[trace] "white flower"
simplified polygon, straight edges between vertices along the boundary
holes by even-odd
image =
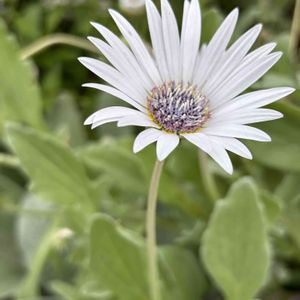
[[[132,125],[146,127],[135,139],[133,150],[137,152],[157,141],[157,158],[163,161],[177,146],[183,137],[210,155],[227,173],[232,173],[233,169],[227,150],[249,159],[252,158],[250,150],[237,139],[246,139],[267,142],[271,140],[268,134],[256,128],[245,125],[253,123],[277,119],[283,117],[280,112],[260,107],[278,100],[293,92],[292,88],[284,87],[262,90],[240,95],[245,90],[264,75],[281,58],[282,52],[271,52],[277,44],[271,43],[250,51],[263,26],[257,25],[249,30],[230,46],[228,46],[238,19],[238,9],[234,9],[227,17],[207,45],[203,45],[199,51],[201,31],[201,14],[198,0],[185,0],[182,27],[180,36],[175,16],[171,7],[167,0],[161,0],[161,15],[151,0],[147,0],[146,5],[148,21],[153,49],[153,57],[149,52],[138,34],[126,19],[114,10],[109,11],[120,31],[128,43],[129,47],[124,43],[116,35],[100,24],[92,23],[106,41],[92,37],[89,40],[100,50],[112,66],[95,59],[83,57],[79,59],[81,63],[108,83],[109,85],[90,83],[83,85],[98,89],[119,98],[135,108],[115,106],[102,109],[91,115],[84,123],[94,128],[109,122],[118,122],[119,127]]]

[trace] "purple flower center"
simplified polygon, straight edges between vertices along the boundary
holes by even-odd
[[[199,89],[195,86],[188,84],[185,85],[181,83],[178,84],[173,81],[162,84],[161,86],[153,88],[148,98],[148,111],[153,121],[165,131],[175,133],[192,133],[200,130],[209,118],[208,103],[207,97],[203,95]]]

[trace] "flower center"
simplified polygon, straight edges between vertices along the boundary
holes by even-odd
[[[192,133],[200,130],[209,118],[208,101],[207,97],[203,95],[199,89],[194,85],[179,83],[178,84],[173,81],[165,83],[158,87],[153,88],[147,100],[148,111],[152,120],[165,131],[175,133]]]

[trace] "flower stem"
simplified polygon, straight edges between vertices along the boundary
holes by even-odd
[[[207,154],[200,150],[198,152],[198,156],[199,166],[204,188],[207,195],[211,201],[214,206],[215,201],[219,199],[220,195],[214,178],[212,174],[209,169],[208,163]]]
[[[146,232],[147,236],[146,241],[147,253],[148,273],[149,287],[151,298],[151,300],[160,300],[159,273],[157,256],[156,237],[156,215],[157,197],[159,185],[160,178],[164,162],[161,162],[157,160],[154,167],[151,180],[148,196],[147,210],[146,223]]]
[[[293,19],[292,24],[291,32],[290,34],[290,38],[289,51],[292,58],[296,58],[297,51],[297,47],[299,42],[300,36],[300,0],[296,0]]]
[[[97,53],[97,52],[96,48],[83,38],[77,37],[69,34],[57,33],[58,34],[54,34],[43,37],[40,39],[34,42],[30,45],[21,50],[21,51],[20,55],[22,60],[24,60],[34,55],[51,46],[58,44],[63,44],[79,48]]]

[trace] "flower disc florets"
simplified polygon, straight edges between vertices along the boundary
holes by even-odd
[[[148,111],[153,121],[165,131],[175,133],[190,133],[199,131],[206,122],[209,116],[208,104],[208,100],[195,85],[179,83],[172,81],[162,84],[161,86],[153,88],[147,102],[148,106]]]

